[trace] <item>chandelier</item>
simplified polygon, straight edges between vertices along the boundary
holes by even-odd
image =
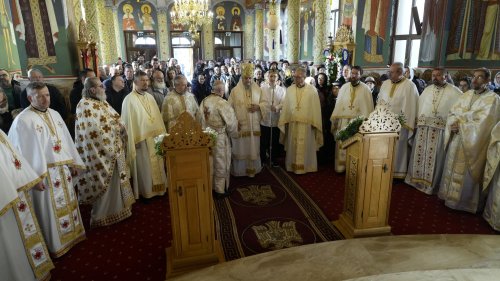
[[[175,2],[172,10],[170,13],[172,23],[176,25],[188,25],[188,30],[192,37],[197,37],[198,33],[197,32],[203,24],[212,24],[213,16],[213,12],[209,10],[208,0],[175,0]]]

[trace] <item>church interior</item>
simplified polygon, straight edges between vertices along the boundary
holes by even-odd
[[[212,154],[196,124],[183,115],[175,121],[196,128],[190,139],[181,139],[181,125],[165,135],[163,160],[169,186],[159,197],[134,199],[131,216],[111,225],[97,226],[90,221],[94,213],[91,205],[79,205],[86,237],[61,256],[51,254],[54,267],[48,275],[33,280],[376,280],[498,280],[500,271],[500,199],[490,194],[500,193],[498,125],[500,112],[494,112],[483,118],[498,117],[482,135],[488,136],[482,146],[472,146],[473,153],[484,155],[480,173],[491,176],[485,185],[481,176],[477,191],[479,197],[473,210],[450,207],[438,193],[439,188],[425,191],[410,185],[404,177],[392,175],[393,161],[385,162],[368,171],[360,163],[377,163],[379,155],[385,151],[394,157],[405,126],[377,136],[358,134],[341,143],[330,130],[333,105],[325,115],[322,103],[340,104],[339,92],[356,70],[360,81],[368,86],[374,107],[384,90],[383,84],[392,82],[391,99],[397,83],[391,77],[394,66],[400,64],[402,79],[409,80],[417,91],[415,101],[438,82],[447,83],[460,93],[474,92],[480,71],[485,91],[491,91],[496,108],[500,107],[500,1],[471,0],[35,0],[0,0],[0,87],[12,95],[15,87],[25,91],[17,97],[1,97],[0,108],[6,99],[10,113],[0,112],[0,128],[10,137],[9,128],[33,98],[25,90],[35,81],[42,81],[59,91],[60,100],[50,95],[50,108],[58,111],[74,141],[77,109],[87,77],[98,77],[107,93],[118,79],[129,92],[138,87],[133,73],[144,72],[152,86],[158,73],[167,93],[176,89],[176,75],[183,75],[198,104],[216,88],[211,78],[225,74],[225,100],[238,86],[229,77],[235,74],[242,83],[246,64],[252,64],[252,84],[265,85],[274,72],[284,90],[295,87],[297,74],[303,70],[306,84],[311,84],[320,96],[323,125],[323,147],[318,149],[316,171],[298,175],[288,168],[285,148],[278,146],[278,154],[260,152],[263,167],[261,172],[247,177],[231,176],[230,184],[224,195],[205,191],[205,184],[212,187]],[[367,112],[361,120],[366,127],[374,111],[386,118],[407,117],[404,108],[387,117],[383,107]],[[496,225],[482,216],[487,203],[494,206]],[[106,99],[120,115],[124,96],[119,101]],[[341,171],[336,170],[341,151],[346,154]],[[199,179],[193,179],[198,167],[205,169]],[[162,112],[163,97],[153,96]],[[477,117],[470,127],[482,129]],[[444,80],[435,81],[435,71],[440,72]],[[422,163],[434,156],[424,155]]]

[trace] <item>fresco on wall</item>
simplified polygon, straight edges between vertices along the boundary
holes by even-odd
[[[217,4],[214,8],[213,13],[214,13],[213,28],[214,31],[243,31],[244,20],[244,12],[242,7],[238,4],[234,2],[226,1]]]
[[[135,1],[126,1],[121,3],[118,10],[118,16],[122,23],[121,28],[123,30],[156,30],[156,26],[157,18],[156,10],[152,4],[146,1],[137,2]]]
[[[356,22],[358,31],[355,35],[356,49],[355,64],[374,67],[381,66],[385,66],[389,60],[389,55],[390,27],[392,20],[392,9],[391,9],[393,0],[359,0],[356,13],[358,15]]]
[[[58,75],[74,75],[73,62],[77,59],[71,57],[72,50],[69,43],[68,36],[68,31],[67,12],[64,4],[60,1],[43,0],[39,1],[19,0],[11,0],[10,3],[11,16],[18,49],[20,65],[24,76],[27,70],[33,67],[39,68],[43,72],[45,76]]]
[[[0,54],[3,54],[3,57],[0,61],[0,68],[6,69],[10,71],[16,71],[20,70],[19,56],[16,43],[16,39],[11,18],[9,14],[10,9],[9,2],[5,3],[4,0],[0,0],[0,26],[2,30],[0,33]]]
[[[449,11],[446,31],[449,30],[447,42],[444,54],[447,66],[457,66],[469,68],[479,66],[498,67],[498,60],[500,60],[500,2],[484,1],[459,0],[450,2],[447,10]]]
[[[314,23],[315,13],[314,8],[313,1],[309,1],[301,4],[300,11],[300,40],[301,44],[300,49],[300,60],[313,60],[313,37],[315,28]]]

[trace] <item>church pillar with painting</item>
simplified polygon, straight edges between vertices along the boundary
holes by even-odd
[[[276,1],[272,1],[269,5],[268,26],[269,30],[269,34],[267,42],[268,47],[269,51],[269,61],[278,61],[280,56],[280,25],[281,27],[280,20],[280,0]]]
[[[206,60],[213,60],[214,58],[214,40],[213,27],[212,23],[208,23],[203,25],[202,29],[203,39],[203,59]]]
[[[112,10],[113,24],[113,28],[118,40],[116,43],[117,50],[116,48],[117,56],[119,57],[124,57],[121,40],[119,39],[120,37],[120,26],[121,22],[119,21],[118,14],[118,7],[113,5]]]
[[[114,26],[108,23],[113,16],[113,1],[106,0],[106,2],[98,1],[97,3],[99,9],[98,16],[98,21],[102,27],[100,30],[101,34],[100,38],[101,38],[100,44],[102,47],[100,53],[102,60],[101,64],[110,64],[116,61],[118,56],[117,47],[117,40],[116,42],[117,35],[115,32]]]
[[[254,18],[255,10],[246,10],[245,15],[244,42],[245,46],[244,51],[244,58],[245,60],[249,60],[254,58],[255,46],[255,33]]]
[[[167,15],[168,11],[168,7],[157,7],[158,33],[158,40],[159,44],[157,46],[159,49],[158,53],[160,60],[168,60],[171,56],[170,47],[169,49],[170,43],[170,38],[169,34],[170,30],[169,31],[170,24],[168,24],[168,17]]]
[[[323,53],[326,46],[325,41],[326,41],[327,27],[327,1],[315,1],[313,5],[315,5],[315,31],[313,41],[313,51],[314,65],[321,65],[324,61],[324,55]]]
[[[299,51],[301,43],[300,42],[300,0],[289,0],[287,7],[288,11],[287,18],[288,28],[287,33],[288,35],[286,47],[286,57],[291,64],[295,64],[299,62],[299,56],[300,52]]]
[[[262,60],[264,56],[264,28],[263,30],[264,24],[264,15],[263,6],[260,4],[255,4],[255,32],[254,36],[255,44],[255,59],[260,60]]]

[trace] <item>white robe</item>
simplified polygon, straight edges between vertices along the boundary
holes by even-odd
[[[347,82],[340,89],[334,109],[330,118],[332,125],[332,134],[335,136],[340,130],[345,128],[349,123],[353,119],[360,116],[368,117],[368,116],[373,110],[373,99],[370,88],[365,83],[361,82],[355,87],[352,86],[351,82]],[[346,150],[340,148],[340,142],[337,142],[335,148],[335,172],[340,173],[345,172]]]
[[[30,106],[21,112],[14,121],[9,132],[9,138],[22,155],[26,157],[34,171],[38,174],[47,175],[43,181],[45,187],[44,191],[33,193],[33,201],[34,209],[50,252],[53,257],[61,257],[75,245],[85,239],[85,232],[82,222],[70,167],[81,169],[85,168],[63,120],[57,112],[49,108],[44,114]]]
[[[231,146],[230,137],[235,137],[238,135],[237,120],[233,109],[225,99],[215,95],[208,95],[200,104],[199,118],[202,120],[202,126],[204,130],[208,127],[213,129],[218,133],[216,143],[212,148],[213,166],[212,172],[213,178],[213,190],[218,193],[225,193],[229,187],[231,159]]]
[[[414,83],[410,80],[403,78],[400,82],[394,83],[390,80],[386,80],[382,85],[378,97],[378,103],[383,100],[389,104],[391,111],[397,114],[403,114],[406,120],[400,132],[398,141],[396,145],[394,158],[393,177],[396,178],[405,178],[407,173],[408,164],[411,151],[410,140],[413,138],[417,115],[418,91]]]
[[[244,86],[241,78],[239,82],[232,91],[228,100],[229,104],[233,107],[240,127],[238,136],[232,138],[232,161],[231,174],[235,176],[248,176],[252,177],[256,174],[260,172],[262,168],[260,156],[260,127],[261,115],[260,111],[252,112],[248,110],[251,105],[259,105],[261,97],[261,89],[252,81],[251,88],[247,91]]]
[[[183,95],[181,95],[174,91],[170,91],[163,101],[162,108],[162,116],[167,132],[170,132],[172,128],[176,123],[176,121],[180,114],[186,111],[194,118],[198,121],[201,121],[198,119],[196,119],[199,108],[198,104],[194,95],[186,91]]]
[[[490,143],[488,147],[487,159],[483,183],[483,189],[485,189],[485,193],[489,193],[488,196],[483,216],[486,220],[495,230],[500,231],[500,122],[498,122],[493,130],[492,130]]]
[[[317,159],[316,152],[323,144],[321,108],[319,97],[316,90],[313,86],[307,84],[301,88],[299,88],[293,85],[288,88],[285,96],[278,126],[280,130],[280,142],[285,145],[286,157],[286,169],[297,174],[301,174],[317,171]]]
[[[18,153],[8,141],[6,136],[0,129],[0,159],[5,160],[0,167],[0,177],[2,181],[0,188],[0,252],[2,256],[0,263],[1,280],[19,281],[42,280],[50,278],[50,271],[54,266],[50,258],[49,253],[35,215],[33,211],[33,204],[31,200],[31,188],[41,180],[44,175],[37,175],[29,165],[27,160]]]
[[[130,94],[126,96],[123,102],[121,119],[124,123],[127,130],[128,137],[127,148],[127,160],[131,173],[135,199],[139,199],[139,195],[145,198],[150,198],[156,196],[161,196],[165,194],[167,186],[167,182],[163,157],[156,155],[154,137],[158,136],[166,132],[162,117],[157,105],[152,95],[148,93],[142,94],[134,90]]]
[[[432,85],[427,87],[419,98],[418,109],[418,117],[415,138],[412,148],[408,170],[405,180],[406,183],[425,193],[430,195],[436,193],[439,186],[444,166],[445,152],[443,140],[447,117],[451,108],[461,95],[461,91],[456,87],[450,84],[446,84],[445,88]]]
[[[91,227],[111,225],[131,216],[131,206],[135,201],[130,183],[130,178],[125,156],[125,144],[121,134],[124,126],[121,122],[119,114],[106,102],[90,98],[82,98],[76,107],[75,142],[78,151],[87,168],[76,179],[76,186],[79,192],[79,200],[81,204],[92,204]]]
[[[260,125],[268,127],[277,127],[279,119],[283,101],[287,90],[283,87],[276,85],[273,90],[266,82],[261,86],[262,92],[262,97],[260,103],[260,107],[262,115],[262,119]],[[275,106],[276,110],[275,112],[271,112],[271,106]]]
[[[472,90],[463,94],[451,109],[447,121],[444,143],[446,148],[446,157],[444,170],[438,194],[439,198],[445,200],[445,205],[450,208],[475,213],[482,209],[486,195],[482,193],[483,177],[486,163],[487,151],[488,145],[490,141],[492,129],[500,119],[500,99],[497,94],[491,91],[487,91],[481,94],[476,94]],[[451,133],[451,125],[456,123],[459,127],[458,133]]]

